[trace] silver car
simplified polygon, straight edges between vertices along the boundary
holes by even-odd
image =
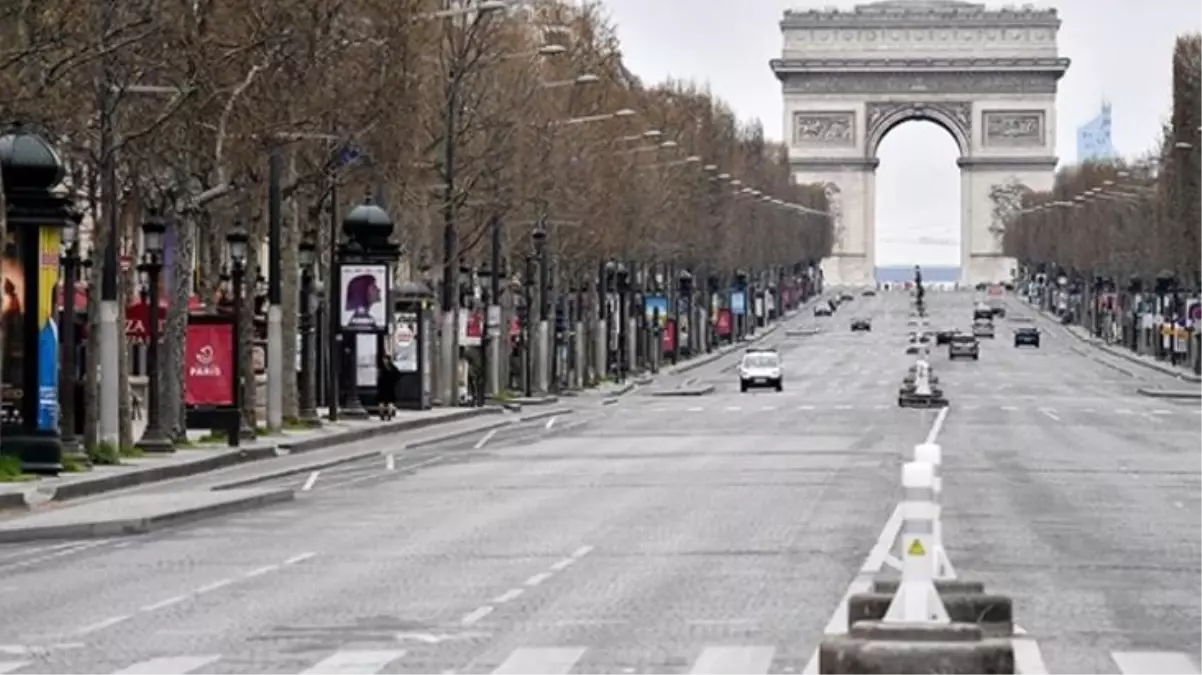
[[[756,350],[752,349],[745,354],[739,367],[740,392],[746,392],[751,388],[765,387],[774,389],[779,392],[783,390],[783,371],[780,356],[775,350]]]
[[[991,339],[995,337],[995,331],[992,322],[986,321],[978,321],[974,323],[972,331],[973,336],[978,338],[983,337]]]

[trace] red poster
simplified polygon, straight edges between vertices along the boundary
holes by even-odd
[[[233,326],[229,324],[190,324],[187,329],[185,361],[185,404],[195,406],[230,406],[234,405],[233,386],[235,376],[233,365]]]
[[[665,322],[663,330],[663,350],[666,355],[673,351],[675,344],[675,323],[674,319],[668,318]]]
[[[732,316],[729,308],[723,308],[718,310],[716,325],[716,331],[719,336],[730,336],[732,329]]]
[[[146,343],[149,338],[150,305],[146,302],[139,302],[126,307],[125,332],[127,340],[138,343]],[[165,333],[167,306],[166,301],[160,301],[160,306],[158,314],[158,335],[161,342]]]

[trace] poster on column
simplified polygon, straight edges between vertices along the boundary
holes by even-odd
[[[414,373],[418,371],[418,315],[414,312],[397,312],[394,316],[393,345],[393,361],[398,370],[403,373]]]
[[[7,234],[0,259],[0,271],[2,275],[2,290],[0,312],[4,335],[2,361],[3,381],[0,385],[2,393],[2,418],[4,424],[21,424],[21,405],[24,395],[22,379],[22,364],[25,351],[23,325],[24,273],[19,253],[19,232],[11,229]]]
[[[60,261],[61,233],[56,227],[41,227],[39,231],[38,254],[38,295],[37,299],[38,353],[38,403],[37,428],[42,431],[57,431],[59,424],[58,385],[59,357],[59,341],[55,307]]]
[[[383,264],[343,264],[339,270],[341,298],[341,329],[347,332],[366,333],[380,333],[385,331],[387,326],[386,307],[387,307],[388,267]]]

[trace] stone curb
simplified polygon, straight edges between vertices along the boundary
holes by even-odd
[[[324,460],[318,460],[286,469],[271,471],[252,477],[214,485],[211,490],[224,490],[244,488],[270,481],[329,468],[373,458],[381,457],[384,453],[377,449],[372,449],[341,457]],[[463,429],[448,433],[411,444],[402,444],[398,451],[424,447],[502,428],[512,425],[529,422],[574,412],[570,409],[555,409],[536,413],[513,420],[509,419],[498,420],[468,429]]]
[[[708,385],[700,387],[675,389],[653,391],[648,394],[654,397],[693,397],[706,395],[712,393],[715,389],[715,385]]]
[[[1137,393],[1148,397],[1166,399],[1195,400],[1202,399],[1202,391],[1170,390],[1142,388],[1138,388]]]
[[[494,408],[473,408],[436,418],[397,421],[293,441],[282,440],[278,443],[253,444],[234,452],[220,451],[212,456],[177,464],[163,465],[76,481],[55,486],[53,494],[48,501],[62,502],[138,486],[207,473],[232,466],[278,457],[280,449],[295,453],[308,452],[370,439],[393,433],[425,428],[435,424],[455,422],[486,414],[499,414],[501,410]],[[12,509],[25,509],[27,505],[24,492],[0,493],[0,511]]]
[[[10,543],[52,539],[69,539],[102,538],[146,533],[166,527],[183,524],[201,519],[294,500],[294,492],[289,489],[279,489],[231,500],[217,504],[198,507],[142,518],[117,519],[109,521],[49,526],[0,532],[0,542]]]

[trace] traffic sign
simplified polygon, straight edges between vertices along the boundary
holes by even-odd
[[[915,538],[912,542],[907,551],[907,555],[915,557],[921,557],[926,555],[926,551],[920,539]]]

